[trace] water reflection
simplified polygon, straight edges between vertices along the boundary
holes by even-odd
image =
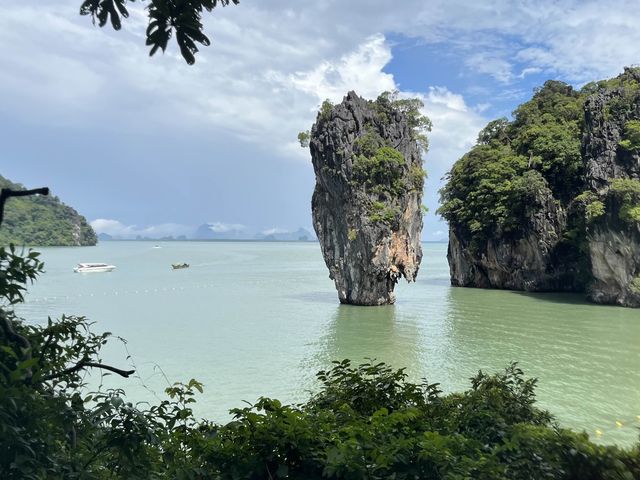
[[[523,294],[517,292],[451,288],[447,294],[447,315],[450,362],[442,366],[454,382],[470,375],[479,368],[496,372],[512,361],[518,361],[527,375],[539,378],[538,397],[541,405],[552,410],[562,424],[594,433],[596,429],[605,432],[602,441],[630,442],[637,438],[638,414],[640,406],[640,325],[637,318],[632,318],[627,310],[617,307],[593,305],[566,295]],[[624,427],[616,426],[616,421],[620,421]]]
[[[415,368],[421,361],[423,347],[418,326],[418,318],[412,315],[401,315],[395,305],[376,307],[361,307],[345,305],[339,305],[324,329],[324,335],[314,343],[312,356],[305,360],[305,364],[314,371],[325,368],[334,360],[350,358],[355,364],[371,358],[399,367],[406,367],[415,372],[423,369]]]

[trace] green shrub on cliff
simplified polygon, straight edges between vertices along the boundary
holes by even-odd
[[[310,133],[307,129],[307,131],[299,132],[297,136],[298,140],[299,143],[302,148],[307,148],[309,147],[310,137]]]
[[[400,195],[406,191],[406,187],[403,182],[404,169],[406,168],[406,162],[401,153],[391,147],[384,146],[377,149],[373,155],[369,156],[362,154],[355,157],[353,164],[354,177],[359,184],[363,185],[371,192],[384,197],[391,199]]]
[[[620,200],[621,204],[619,214],[620,219],[627,222],[640,222],[640,180],[619,178],[610,180],[611,192]]]
[[[515,212],[512,198],[515,191],[513,182],[525,172],[527,167],[527,158],[517,154],[509,145],[494,144],[490,145],[482,144],[475,147],[453,166],[447,177],[447,184],[441,191],[442,204],[437,212],[445,218],[462,226],[477,239],[485,238],[497,229],[508,231],[518,223],[519,212]]]
[[[479,133],[477,145],[457,162],[447,176],[447,183],[441,191],[441,206],[438,212],[446,219],[471,235],[472,243],[478,245],[492,235],[517,231],[521,226],[524,218],[542,206],[540,202],[551,195],[555,198],[568,201],[578,195],[583,167],[580,150],[580,130],[585,96],[566,84],[556,81],[549,81],[536,91],[531,100],[519,106],[514,112],[513,122],[503,118],[491,122]]]
[[[634,105],[640,98],[640,82],[637,81],[640,74],[640,68],[636,67],[625,67],[623,74],[617,77],[597,82],[598,89],[605,89],[614,90],[619,93],[608,101],[605,112],[606,118],[619,117],[626,117],[633,116],[634,109]]]
[[[386,224],[391,225],[398,219],[401,214],[400,210],[397,206],[393,205],[387,205],[382,202],[374,201],[371,205],[369,217],[372,222],[381,222]]]
[[[591,191],[585,191],[576,197],[575,201],[584,208],[584,217],[586,222],[589,223],[605,214],[606,209],[604,203],[599,198],[597,194]]]
[[[619,143],[620,147],[633,153],[638,153],[640,150],[640,121],[635,120],[631,120],[626,122],[624,131],[623,138]]]
[[[328,99],[326,99],[322,102],[319,113],[320,118],[326,120],[330,118],[332,110],[334,106],[334,104]]]

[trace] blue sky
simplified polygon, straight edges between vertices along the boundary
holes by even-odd
[[[203,222],[216,223],[221,228],[244,228],[253,232],[311,228],[310,201],[314,180],[309,154],[296,146],[296,133],[309,127],[323,98],[338,101],[351,89],[371,99],[382,91],[397,88],[405,95],[420,95],[435,126],[425,164],[430,176],[425,187],[425,202],[432,211],[426,218],[423,238],[429,240],[446,239],[446,225],[435,216],[442,175],[473,143],[480,128],[491,119],[508,114],[548,77],[577,85],[618,74],[624,66],[640,62],[640,13],[635,2],[618,0],[607,2],[573,1],[509,1],[477,2],[450,0],[388,2],[364,0],[339,1],[243,0],[240,5],[215,11],[205,22],[214,45],[202,49],[195,66],[186,66],[174,49],[150,59],[144,46],[145,17],[139,2],[133,3],[132,16],[118,33],[92,26],[89,19],[77,16],[80,0],[61,0],[54,2],[0,0],[0,165],[1,175],[29,186],[46,185],[95,224],[98,230],[118,235],[188,233]]]

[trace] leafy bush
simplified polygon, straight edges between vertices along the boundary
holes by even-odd
[[[633,153],[638,153],[640,150],[640,121],[636,120],[631,120],[627,122],[626,121],[623,138],[619,143],[620,147]]]
[[[331,116],[331,113],[333,109],[334,105],[329,99],[326,99],[322,102],[319,113],[319,117],[324,120],[328,120]]]
[[[605,214],[606,210],[604,203],[599,198],[597,194],[591,191],[585,191],[576,197],[575,201],[579,203],[584,210],[584,217],[586,222],[589,223]]]
[[[522,202],[513,203],[513,199],[516,194],[513,183],[527,170],[527,160],[524,156],[516,154],[509,145],[478,145],[454,164],[447,176],[447,182],[444,188],[440,191],[441,203],[438,213],[451,222],[465,229],[476,241],[481,242],[499,230],[507,232],[518,225],[524,212],[518,207]]]
[[[391,225],[398,219],[401,214],[400,210],[397,206],[393,205],[387,205],[382,202],[374,201],[371,205],[369,218],[373,222],[381,222],[386,224]]]
[[[585,434],[578,434],[554,426],[548,413],[534,407],[535,380],[527,380],[515,364],[496,376],[480,373],[471,380],[471,390],[462,393],[442,396],[437,384],[408,382],[404,370],[394,370],[384,364],[370,362],[355,367],[345,360],[318,374],[322,389],[305,404],[294,406],[283,405],[277,400],[262,398],[253,406],[234,410],[234,421],[215,430],[215,437],[203,454],[210,464],[221,466],[220,478],[319,478],[372,479],[401,478],[439,479],[444,478],[518,479],[546,478],[557,479],[576,479],[637,478],[640,473],[636,450],[627,451],[592,444]]]
[[[307,129],[307,131],[299,132],[297,137],[299,143],[302,148],[307,148],[309,147],[310,139],[310,133]]]
[[[621,203],[619,214],[621,220],[631,223],[640,222],[640,180],[616,178],[610,180],[610,188],[612,193]]]
[[[409,178],[410,180],[409,185],[409,189],[417,190],[418,191],[422,191],[424,187],[425,180],[427,173],[421,165],[414,165],[410,167],[409,174]]]
[[[368,156],[367,153],[370,153],[371,143],[362,148],[362,153],[356,156],[353,163],[353,170],[354,178],[358,184],[363,185],[370,192],[385,198],[392,199],[396,198],[406,192],[407,188],[403,180],[404,172],[406,168],[406,162],[402,154],[394,148],[387,146],[378,147],[372,155]]]

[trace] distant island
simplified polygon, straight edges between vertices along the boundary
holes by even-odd
[[[294,231],[289,231],[275,230],[257,233],[252,233],[244,229],[232,229],[221,231],[215,227],[215,224],[206,223],[197,228],[195,233],[193,239],[198,240],[250,240],[273,241],[316,241],[315,235],[303,228],[299,228]]]
[[[58,197],[52,196],[36,196],[30,197],[13,198],[8,200],[5,210],[5,215],[0,234],[0,245],[7,245],[11,243],[18,245],[41,246],[91,246],[97,244],[97,238],[96,234],[85,218],[71,207],[62,203]],[[0,189],[8,188],[15,190],[25,189],[22,185],[14,183],[0,175]]]
[[[149,236],[145,235],[125,236],[112,235],[102,231],[98,236],[99,241],[120,241],[124,240],[133,241],[281,241],[312,242],[317,240],[314,234],[303,228],[299,228],[294,231],[289,231],[277,229],[273,229],[257,233],[244,228],[220,228],[219,224],[211,223],[205,223],[194,229],[194,233],[189,235],[169,236]]]

